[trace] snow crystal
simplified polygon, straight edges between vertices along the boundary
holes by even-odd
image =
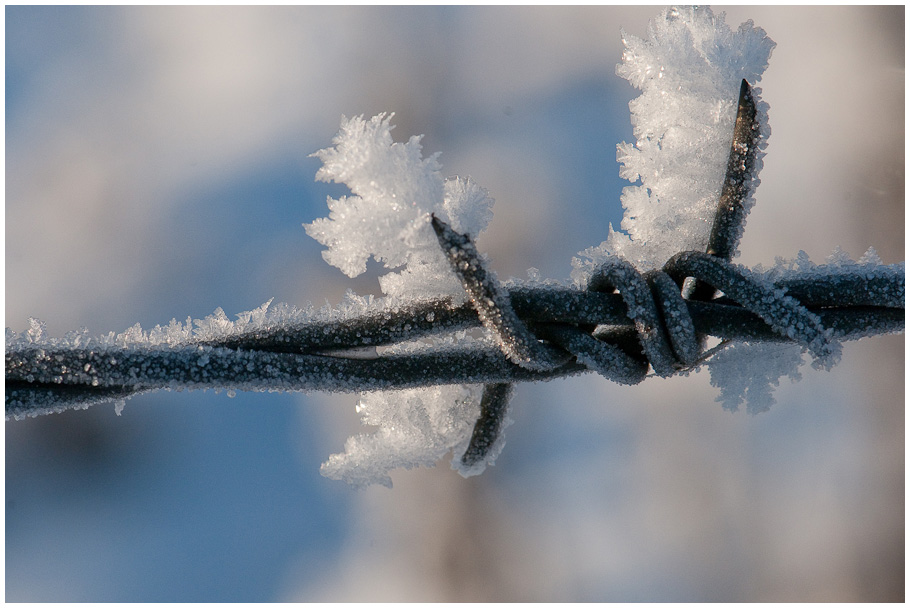
[[[760,264],[755,266],[752,270],[754,274],[762,276],[763,280],[772,282],[799,277],[808,277],[813,275],[824,276],[854,274],[858,271],[864,271],[870,273],[892,273],[903,268],[903,263],[892,265],[884,265],[874,248],[868,248],[860,258],[854,261],[849,253],[836,246],[834,250],[826,259],[824,264],[817,264],[813,262],[805,251],[800,250],[796,257],[789,259],[778,256],[775,260],[775,264],[767,269]]]
[[[322,474],[328,478],[342,480],[359,488],[378,483],[391,488],[392,482],[388,472],[396,468],[431,467],[449,452],[453,452],[458,459],[467,447],[476,420],[479,415],[480,387],[473,385],[451,385],[426,388],[364,393],[357,407],[364,424],[379,427],[375,432],[351,437],[345,442],[345,453],[333,454],[321,467]]]
[[[316,179],[347,184],[354,196],[328,200],[330,215],[304,226],[309,235],[328,248],[322,253],[325,260],[351,277],[363,273],[371,256],[390,269],[405,268],[380,277],[380,286],[387,295],[407,299],[437,294],[464,300],[464,290],[450,269],[429,225],[430,213],[444,218],[460,231],[475,236],[485,229],[492,216],[492,201],[486,191],[469,179],[442,179],[437,154],[423,159],[420,137],[413,136],[405,143],[392,142],[390,121],[393,115],[382,114],[367,121],[363,117],[343,118],[340,131],[333,141],[336,146],[314,153],[323,162]]]
[[[28,320],[29,324],[29,328],[26,333],[26,337],[29,343],[40,343],[46,339],[46,324],[40,320],[30,317]]]
[[[716,400],[722,403],[725,410],[734,411],[745,401],[748,413],[755,414],[767,411],[775,402],[772,395],[773,387],[778,386],[781,378],[787,376],[794,382],[802,379],[798,369],[803,362],[802,349],[799,345],[774,343],[741,343],[733,344],[716,354],[705,363],[711,374],[711,384],[721,389],[721,393]]]
[[[766,103],[757,100],[761,90],[753,86],[760,80],[775,43],[748,20],[734,33],[725,23],[723,14],[715,15],[706,7],[668,8],[650,22],[648,41],[623,33],[624,58],[616,73],[644,92],[630,104],[636,144],[620,143],[617,154],[621,177],[640,184],[624,188],[621,200],[626,213],[621,224],[624,234],[610,226],[606,242],[581,252],[574,262],[573,280],[583,286],[593,270],[610,255],[621,255],[642,270],[660,267],[669,257],[683,250],[705,250],[721,190],[733,134],[739,89],[743,78],[752,85],[761,137],[760,149],[765,147],[769,131]],[[755,163],[755,174],[761,169],[761,151]],[[746,212],[753,201],[746,200]]]

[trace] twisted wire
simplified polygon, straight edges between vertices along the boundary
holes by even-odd
[[[418,301],[394,308],[378,307],[353,318],[270,323],[230,335],[163,344],[112,344],[100,341],[6,340],[6,418],[18,418],[118,400],[157,389],[214,388],[224,390],[292,390],[361,391],[462,383],[484,384],[481,412],[462,462],[467,468],[485,461],[499,434],[513,382],[544,380],[592,371],[623,385],[644,381],[650,367],[663,378],[689,369],[714,352],[704,350],[706,335],[729,341],[794,341],[809,350],[818,366],[830,367],[840,355],[838,340],[904,331],[904,276],[902,266],[819,267],[808,273],[790,272],[771,282],[729,262],[741,235],[745,200],[754,185],[754,168],[758,145],[754,105],[748,83],[743,81],[727,172],[707,251],[678,253],[661,269],[640,274],[629,262],[614,257],[595,270],[585,290],[519,285],[506,288],[486,269],[472,241],[433,217],[431,222],[443,251],[470,299],[457,306],[447,299]],[[386,346],[473,328],[485,327],[494,338],[495,346],[473,343],[415,352],[364,357],[359,349]],[[682,286],[687,278],[695,278],[695,290],[684,298]]]
[[[725,174],[706,252],[682,252],[668,261],[662,270],[641,274],[626,259],[610,258],[598,267],[588,281],[587,291],[605,293],[619,292],[637,335],[640,353],[630,352],[608,342],[629,339],[625,331],[577,325],[537,326],[536,333],[571,354],[574,359],[611,380],[625,384],[635,384],[645,379],[649,363],[658,376],[665,377],[692,366],[701,354],[705,340],[696,331],[682,291],[686,277],[696,278],[690,296],[696,300],[710,300],[720,290],[728,300],[757,315],[774,331],[808,348],[815,358],[814,366],[831,367],[840,356],[840,347],[818,317],[782,290],[770,294],[768,288],[729,263],[743,232],[747,201],[756,183],[755,169],[761,137],[756,106],[749,83],[742,79],[731,145]],[[505,356],[529,369],[554,368],[557,358],[529,345],[536,342],[483,268],[482,262],[469,238],[453,231],[433,217],[433,227],[455,273],[459,276],[482,323],[494,333]],[[499,429],[505,408],[482,407],[468,448],[461,460],[467,466],[484,459],[490,444],[489,429]],[[502,393],[507,401],[509,392],[501,384],[484,386],[483,404]]]
[[[565,353],[566,364],[538,371],[513,363],[497,348],[479,345],[451,347],[430,352],[351,359],[349,349],[388,344],[482,326],[470,303],[456,307],[444,300],[416,303],[391,312],[369,314],[338,321],[277,325],[221,338],[171,344],[126,347],[89,341],[82,345],[12,341],[6,349],[6,416],[18,417],[120,399],[145,391],[167,388],[219,388],[225,390],[305,390],[358,391],[458,383],[494,383],[534,381],[593,371],[615,382],[634,384],[644,379],[650,364],[622,293],[627,284],[614,278],[621,293],[519,286],[504,291],[517,316],[538,340]],[[820,269],[810,276],[789,277],[767,284],[739,276],[745,272],[730,264],[713,267],[707,263],[682,270],[681,263],[670,269],[710,282],[715,277],[725,296],[708,302],[685,300],[660,287],[656,298],[642,302],[659,310],[660,333],[670,344],[677,367],[693,362],[691,334],[715,336],[724,340],[799,341],[824,356],[838,341],[904,330],[904,275],[901,267],[860,268],[853,272]],[[740,304],[731,300],[737,280],[752,287],[754,297]],[[790,327],[793,318],[818,319],[800,334]],[[762,300],[778,301],[782,293],[795,301],[788,307],[769,307]],[[664,284],[674,273],[661,272],[653,277],[634,279]],[[690,355],[678,354],[688,347]]]
[[[841,347],[830,328],[826,328],[820,317],[776,285],[769,285],[717,255],[695,251],[681,252],[670,259],[663,268],[642,274],[628,261],[615,257],[607,259],[594,271],[587,284],[587,292],[610,294],[618,292],[637,337],[638,349],[620,347],[625,330],[598,330],[597,324],[525,324],[518,316],[493,275],[487,270],[469,237],[457,233],[433,216],[433,228],[453,270],[461,281],[482,324],[492,332],[500,349],[507,359],[529,370],[550,371],[566,363],[566,357],[560,358],[544,347],[545,341],[557,346],[575,362],[612,380],[624,384],[635,384],[645,379],[649,365],[659,377],[667,377],[692,366],[702,354],[704,339],[697,331],[683,294],[684,281],[693,277],[703,294],[721,292],[727,305],[734,304],[762,320],[772,332],[795,342],[808,349],[815,359],[813,366],[830,368],[839,359]],[[490,439],[491,429],[499,429],[506,408],[502,407],[483,407],[461,464],[469,466],[484,459],[494,442]],[[510,392],[503,383],[485,384],[483,403],[507,400]],[[898,303],[895,294],[878,289],[887,302]],[[869,302],[868,294],[854,302]]]

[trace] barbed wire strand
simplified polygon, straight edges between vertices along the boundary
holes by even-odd
[[[157,344],[114,343],[96,339],[61,342],[23,337],[6,342],[6,416],[10,419],[84,407],[162,389],[345,391],[383,390],[461,383],[484,384],[480,415],[461,463],[468,468],[486,460],[499,439],[513,383],[545,380],[593,371],[616,383],[633,384],[643,381],[650,366],[662,377],[688,371],[715,351],[703,351],[705,336],[719,337],[723,342],[754,341],[796,342],[810,351],[817,365],[828,366],[838,358],[838,341],[904,331],[904,275],[902,265],[819,266],[807,271],[776,271],[773,279],[752,273],[721,256],[703,252],[681,252],[660,270],[640,274],[627,262],[612,259],[596,270],[586,289],[525,284],[503,286],[483,265],[471,240],[432,217],[439,242],[470,299],[460,306],[447,299],[427,299],[399,305],[377,304],[360,313],[326,320],[270,321],[230,335]],[[743,129],[738,117],[722,196],[708,251],[732,253],[742,233],[742,202],[750,193],[757,142],[755,132]],[[479,341],[364,357],[360,349],[393,346],[468,330],[485,326],[494,337],[494,343]],[[687,299],[681,293],[690,276],[697,286]]]
[[[617,258],[605,261],[588,280],[588,291],[611,293],[618,290],[622,297],[629,317],[634,323],[643,355],[658,376],[666,377],[692,364],[705,344],[704,338],[696,334],[686,307],[679,305],[683,292],[664,273],[654,272],[641,276],[629,261]],[[720,197],[708,243],[707,254],[730,260],[741,235],[745,214],[744,202],[750,194],[760,134],[750,85],[742,79],[731,147]],[[639,383],[647,373],[647,363],[625,353],[619,348],[605,344],[602,334],[597,339],[580,330],[564,327],[547,331],[549,338],[611,380],[627,384]],[[434,216],[434,228],[455,272],[459,275],[481,319],[492,318],[500,320],[495,326],[485,323],[500,339],[500,344],[507,357],[511,348],[501,337],[517,332],[521,337],[528,333],[520,321],[512,320],[511,307],[501,308],[501,298],[485,297],[464,275],[472,268],[484,269],[470,242],[460,244],[461,255],[451,256],[453,237],[445,238]],[[475,439],[485,441],[487,434],[480,429],[500,429],[502,420],[489,420],[491,416],[504,416],[505,407],[482,409],[469,446],[462,459],[463,464],[485,457]],[[714,297],[715,287],[711,284],[696,280],[690,298],[697,300],[708,300]],[[655,300],[659,300],[674,320],[669,324],[663,323]],[[484,398],[492,387],[485,385]],[[495,292],[494,288],[488,286],[486,292]]]
[[[16,341],[6,346],[6,416],[19,417],[123,398],[139,392],[161,389],[214,388],[225,390],[305,390],[350,391],[389,389],[456,383],[494,383],[542,380],[595,370],[613,381],[635,384],[636,369],[647,370],[648,360],[642,355],[633,321],[625,316],[621,295],[562,288],[517,287],[507,291],[517,314],[538,337],[573,354],[575,360],[549,370],[530,370],[508,360],[498,348],[476,343],[411,354],[381,354],[373,358],[350,358],[346,353],[370,346],[387,346],[482,326],[477,316],[470,317],[470,305],[454,306],[445,299],[409,305],[393,314],[386,311],[336,321],[290,324],[255,329],[241,334],[176,344],[122,346],[89,339],[82,345]],[[901,266],[880,266],[850,271],[820,268],[811,276],[753,285],[761,299],[775,300],[783,292],[818,319],[830,342],[903,331],[904,274]],[[771,324],[751,310],[727,297],[710,302],[684,301],[696,333],[733,341],[794,341],[784,319],[777,319],[775,310],[768,312]],[[334,337],[335,333],[351,337],[344,350]]]

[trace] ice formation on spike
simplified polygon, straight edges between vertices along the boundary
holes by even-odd
[[[593,269],[611,255],[621,255],[642,270],[660,267],[673,254],[687,250],[705,250],[723,181],[730,148],[740,86],[743,78],[753,86],[762,149],[770,133],[767,117],[768,105],[758,99],[761,90],[754,87],[761,78],[775,43],[749,20],[733,32],[724,21],[724,14],[714,15],[708,7],[681,7],[667,9],[651,21],[647,41],[623,33],[625,48],[617,73],[643,92],[630,105],[636,143],[620,143],[617,154],[621,177],[641,184],[626,187],[621,197],[625,212],[620,233],[611,226],[605,243],[581,252],[574,262],[573,280],[583,286]],[[762,152],[755,163],[755,176],[760,171]],[[744,203],[746,213],[752,203],[750,196]],[[753,179],[752,191],[759,181]]]
[[[508,295],[501,290],[494,273],[487,269],[470,238],[453,230],[434,215],[431,222],[441,247],[447,258],[454,273],[458,276],[482,323],[495,336],[502,351],[511,361],[529,369],[552,369],[567,361],[539,342],[518,317],[512,307]]]
[[[348,184],[353,196],[328,201],[330,215],[305,226],[308,234],[327,247],[323,257],[351,277],[363,273],[371,256],[390,269],[404,268],[379,276],[381,291],[399,301],[445,296],[458,304],[466,299],[465,289],[451,268],[430,224],[430,216],[437,216],[461,233],[476,237],[492,219],[492,200],[486,191],[469,179],[442,179],[436,155],[423,159],[419,137],[412,137],[405,143],[392,142],[390,116],[382,115],[366,120],[362,117],[342,120],[341,130],[333,141],[334,146],[314,154],[324,163],[316,179]],[[398,403],[402,413],[398,416],[381,415],[365,418],[365,423],[381,426],[374,434],[349,439],[346,454],[333,456],[323,467],[323,474],[359,485],[370,483],[390,483],[386,472],[392,468],[432,464],[457,443],[467,441],[464,429],[455,421],[476,418],[477,403],[465,397],[477,389],[455,386],[451,390],[429,389],[372,394],[363,398],[365,411],[392,412]],[[425,425],[426,412],[444,411],[449,424]]]
[[[322,253],[327,262],[353,277],[365,272],[367,261],[371,256],[391,270],[404,266],[403,270],[386,274],[380,278],[380,286],[387,295],[407,299],[441,294],[462,300],[464,295],[459,282],[451,272],[429,226],[429,214],[434,213],[476,237],[486,226],[492,216],[491,207],[493,203],[486,191],[469,179],[453,178],[443,180],[436,154],[423,159],[420,137],[413,136],[405,143],[393,142],[390,121],[392,116],[383,114],[366,121],[363,117],[343,118],[340,131],[333,141],[334,147],[314,153],[324,163],[317,173],[317,179],[347,184],[353,195],[336,199],[328,199],[330,215],[304,226],[309,235],[328,248]]]
[[[389,473],[392,469],[422,466],[431,467],[449,452],[460,454],[466,450],[476,420],[479,414],[480,388],[470,385],[452,385],[426,388],[364,393],[357,408],[364,424],[380,427],[376,432],[351,437],[345,442],[345,453],[333,454],[321,467],[322,474],[332,479],[339,479],[357,487],[361,487],[378,483],[391,488],[392,483]]]

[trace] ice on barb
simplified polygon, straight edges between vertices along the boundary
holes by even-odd
[[[476,238],[492,219],[492,200],[486,191],[468,178],[443,179],[436,154],[424,159],[419,137],[411,137],[405,144],[392,141],[390,115],[383,114],[367,120],[362,117],[342,120],[341,130],[333,141],[334,146],[314,154],[324,163],[316,179],[345,183],[353,195],[328,201],[330,215],[305,226],[308,234],[327,247],[322,257],[351,277],[364,273],[367,261],[371,256],[391,270],[378,278],[383,293],[399,301],[448,296],[455,304],[466,301],[465,289],[450,266],[429,221],[435,215],[460,233]],[[375,483],[390,485],[389,471],[394,468],[432,465],[455,446],[460,445],[459,457],[466,447],[479,411],[479,388],[466,385],[364,394],[358,407],[366,424],[379,426],[375,432],[348,439],[345,453],[333,455],[323,466],[323,474],[359,486]]]
[[[753,85],[762,150],[770,133],[767,116],[768,105],[758,99],[761,91],[755,86],[764,71],[775,43],[749,20],[733,32],[725,23],[723,14],[715,15],[706,7],[668,8],[651,21],[647,40],[623,33],[625,52],[616,72],[643,93],[629,104],[636,143],[619,143],[617,155],[621,177],[640,184],[624,188],[621,200],[625,210],[621,233],[610,227],[606,242],[582,252],[576,261],[573,277],[580,286],[609,255],[621,255],[642,270],[657,268],[678,251],[705,250],[724,179],[732,138],[740,87],[743,78]],[[761,151],[755,161],[755,176],[761,168]],[[747,213],[753,200],[744,201]]]
[[[475,237],[485,228],[492,216],[492,200],[485,191],[469,179],[455,178],[443,179],[436,154],[424,159],[419,136],[414,136],[404,143],[393,142],[391,116],[383,114],[367,120],[362,117],[343,118],[340,131],[333,141],[334,147],[314,153],[324,163],[317,173],[317,179],[347,184],[353,195],[336,199],[328,198],[329,217],[318,219],[304,227],[309,235],[328,248],[322,253],[325,260],[352,278],[364,272],[367,260],[372,257],[390,269],[405,268],[380,277],[380,286],[387,295],[403,298],[449,295],[457,299],[465,297],[459,282],[451,272],[429,224],[431,214],[435,214],[459,229]]]
[[[473,385],[451,385],[436,387],[367,393],[363,394],[357,408],[364,424],[380,427],[374,432],[351,437],[345,442],[345,453],[334,454],[322,465],[321,473],[328,478],[342,480],[357,487],[379,484],[392,487],[389,471],[399,468],[430,467],[452,450],[459,459],[468,445],[475,422],[480,412],[480,387]]]

